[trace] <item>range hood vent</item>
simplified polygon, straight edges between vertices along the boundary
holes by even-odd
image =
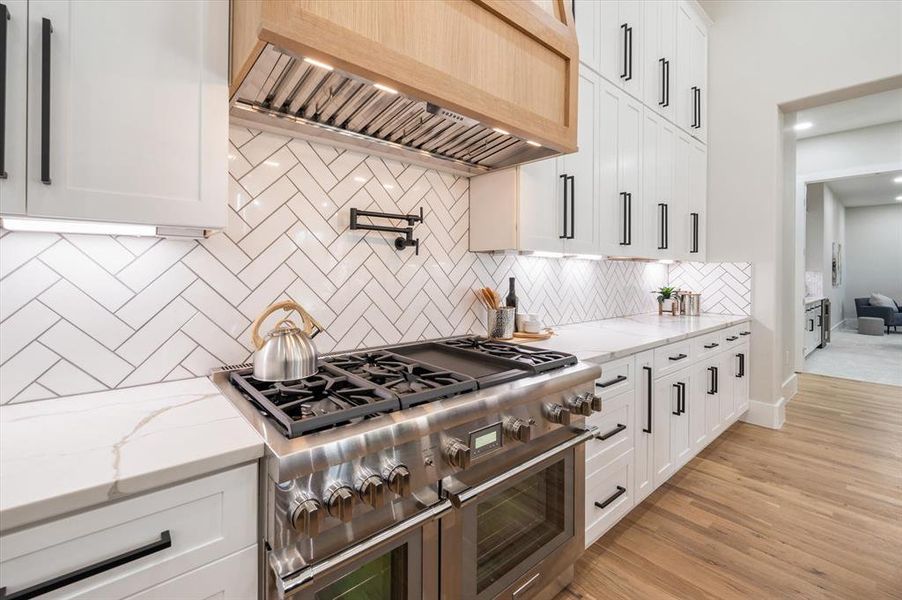
[[[292,135],[335,144],[464,175],[475,175],[556,155],[555,151],[431,103],[404,95],[386,86],[283,51],[267,43],[232,98],[231,114],[234,120],[258,127],[288,132]]]

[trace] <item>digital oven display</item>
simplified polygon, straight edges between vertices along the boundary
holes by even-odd
[[[502,425],[500,422],[469,433],[469,446],[471,450],[471,456],[474,458],[490,452],[499,448],[502,446]]]

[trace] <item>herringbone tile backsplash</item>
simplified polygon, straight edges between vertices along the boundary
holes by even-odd
[[[688,262],[672,264],[669,270],[669,284],[678,288],[702,293],[702,301],[701,308],[703,312],[722,314],[751,315],[751,265],[747,263],[704,263]]]
[[[321,352],[483,331],[484,314],[471,290],[488,284],[504,291],[509,276],[515,276],[523,309],[539,313],[548,324],[562,324],[652,311],[655,306],[650,290],[667,282],[666,266],[655,264],[487,255],[468,253],[468,179],[326,146],[236,127],[231,130],[229,224],[225,232],[202,242],[145,238],[0,232],[0,404],[206,375],[215,366],[250,360],[250,323],[269,303],[291,297],[306,307],[327,329],[316,341]],[[424,209],[425,221],[414,230],[421,243],[419,257],[410,249],[397,253],[391,235],[348,231],[349,207],[406,213]]]

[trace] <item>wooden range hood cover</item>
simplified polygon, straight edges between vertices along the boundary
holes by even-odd
[[[565,0],[293,0],[233,0],[231,96],[233,118],[260,128],[286,130],[296,134],[468,175],[576,151],[578,52],[572,15]],[[333,67],[332,71],[306,62],[305,58]]]

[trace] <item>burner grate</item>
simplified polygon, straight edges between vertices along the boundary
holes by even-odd
[[[440,343],[447,346],[490,355],[533,367],[537,373],[566,366],[574,365],[578,362],[575,356],[567,353],[539,348],[536,348],[474,336],[447,340]]]

